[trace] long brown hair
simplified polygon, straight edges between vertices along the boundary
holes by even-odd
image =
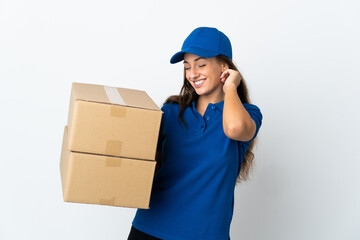
[[[184,70],[184,78],[183,85],[180,91],[180,95],[174,95],[170,96],[165,100],[164,104],[169,103],[178,103],[180,106],[180,110],[178,116],[183,123],[187,127],[186,123],[182,116],[183,113],[186,107],[191,105],[192,101],[197,101],[199,96],[186,78]],[[220,62],[225,62],[229,67],[231,69],[238,71],[241,77],[241,81],[239,86],[237,88],[237,92],[240,99],[242,103],[246,103],[250,104],[250,101],[248,91],[245,80],[231,59],[223,55],[219,55],[215,58]],[[251,141],[251,142],[247,151],[245,155],[245,159],[243,161],[241,165],[241,169],[236,181],[236,184],[249,179],[250,170],[252,169],[254,164],[253,159],[254,159],[254,155],[252,151],[255,143],[255,139]]]

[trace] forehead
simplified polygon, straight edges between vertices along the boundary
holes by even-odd
[[[191,53],[189,53],[185,52],[184,55],[184,60],[189,60],[198,58],[202,57]]]
[[[187,63],[196,62],[200,60],[210,60],[212,59],[202,57],[191,53],[184,53],[184,64]]]

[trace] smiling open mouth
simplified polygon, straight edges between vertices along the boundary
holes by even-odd
[[[202,80],[194,81],[195,88],[196,86],[197,88],[202,86],[205,80],[204,79],[200,79]]]

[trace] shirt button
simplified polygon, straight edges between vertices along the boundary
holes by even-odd
[[[211,108],[214,109],[215,109],[215,106],[213,104]]]
[[[204,125],[201,125],[201,128],[204,128]]]
[[[209,116],[206,116],[206,120],[209,120],[210,119]]]

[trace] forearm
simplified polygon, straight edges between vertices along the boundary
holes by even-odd
[[[235,85],[230,85],[227,89],[225,93],[224,101],[223,114],[223,126],[225,134],[230,138],[235,140],[242,141],[248,141],[253,137],[255,133],[256,127],[254,122],[247,111],[244,107],[237,93],[237,89]]]

